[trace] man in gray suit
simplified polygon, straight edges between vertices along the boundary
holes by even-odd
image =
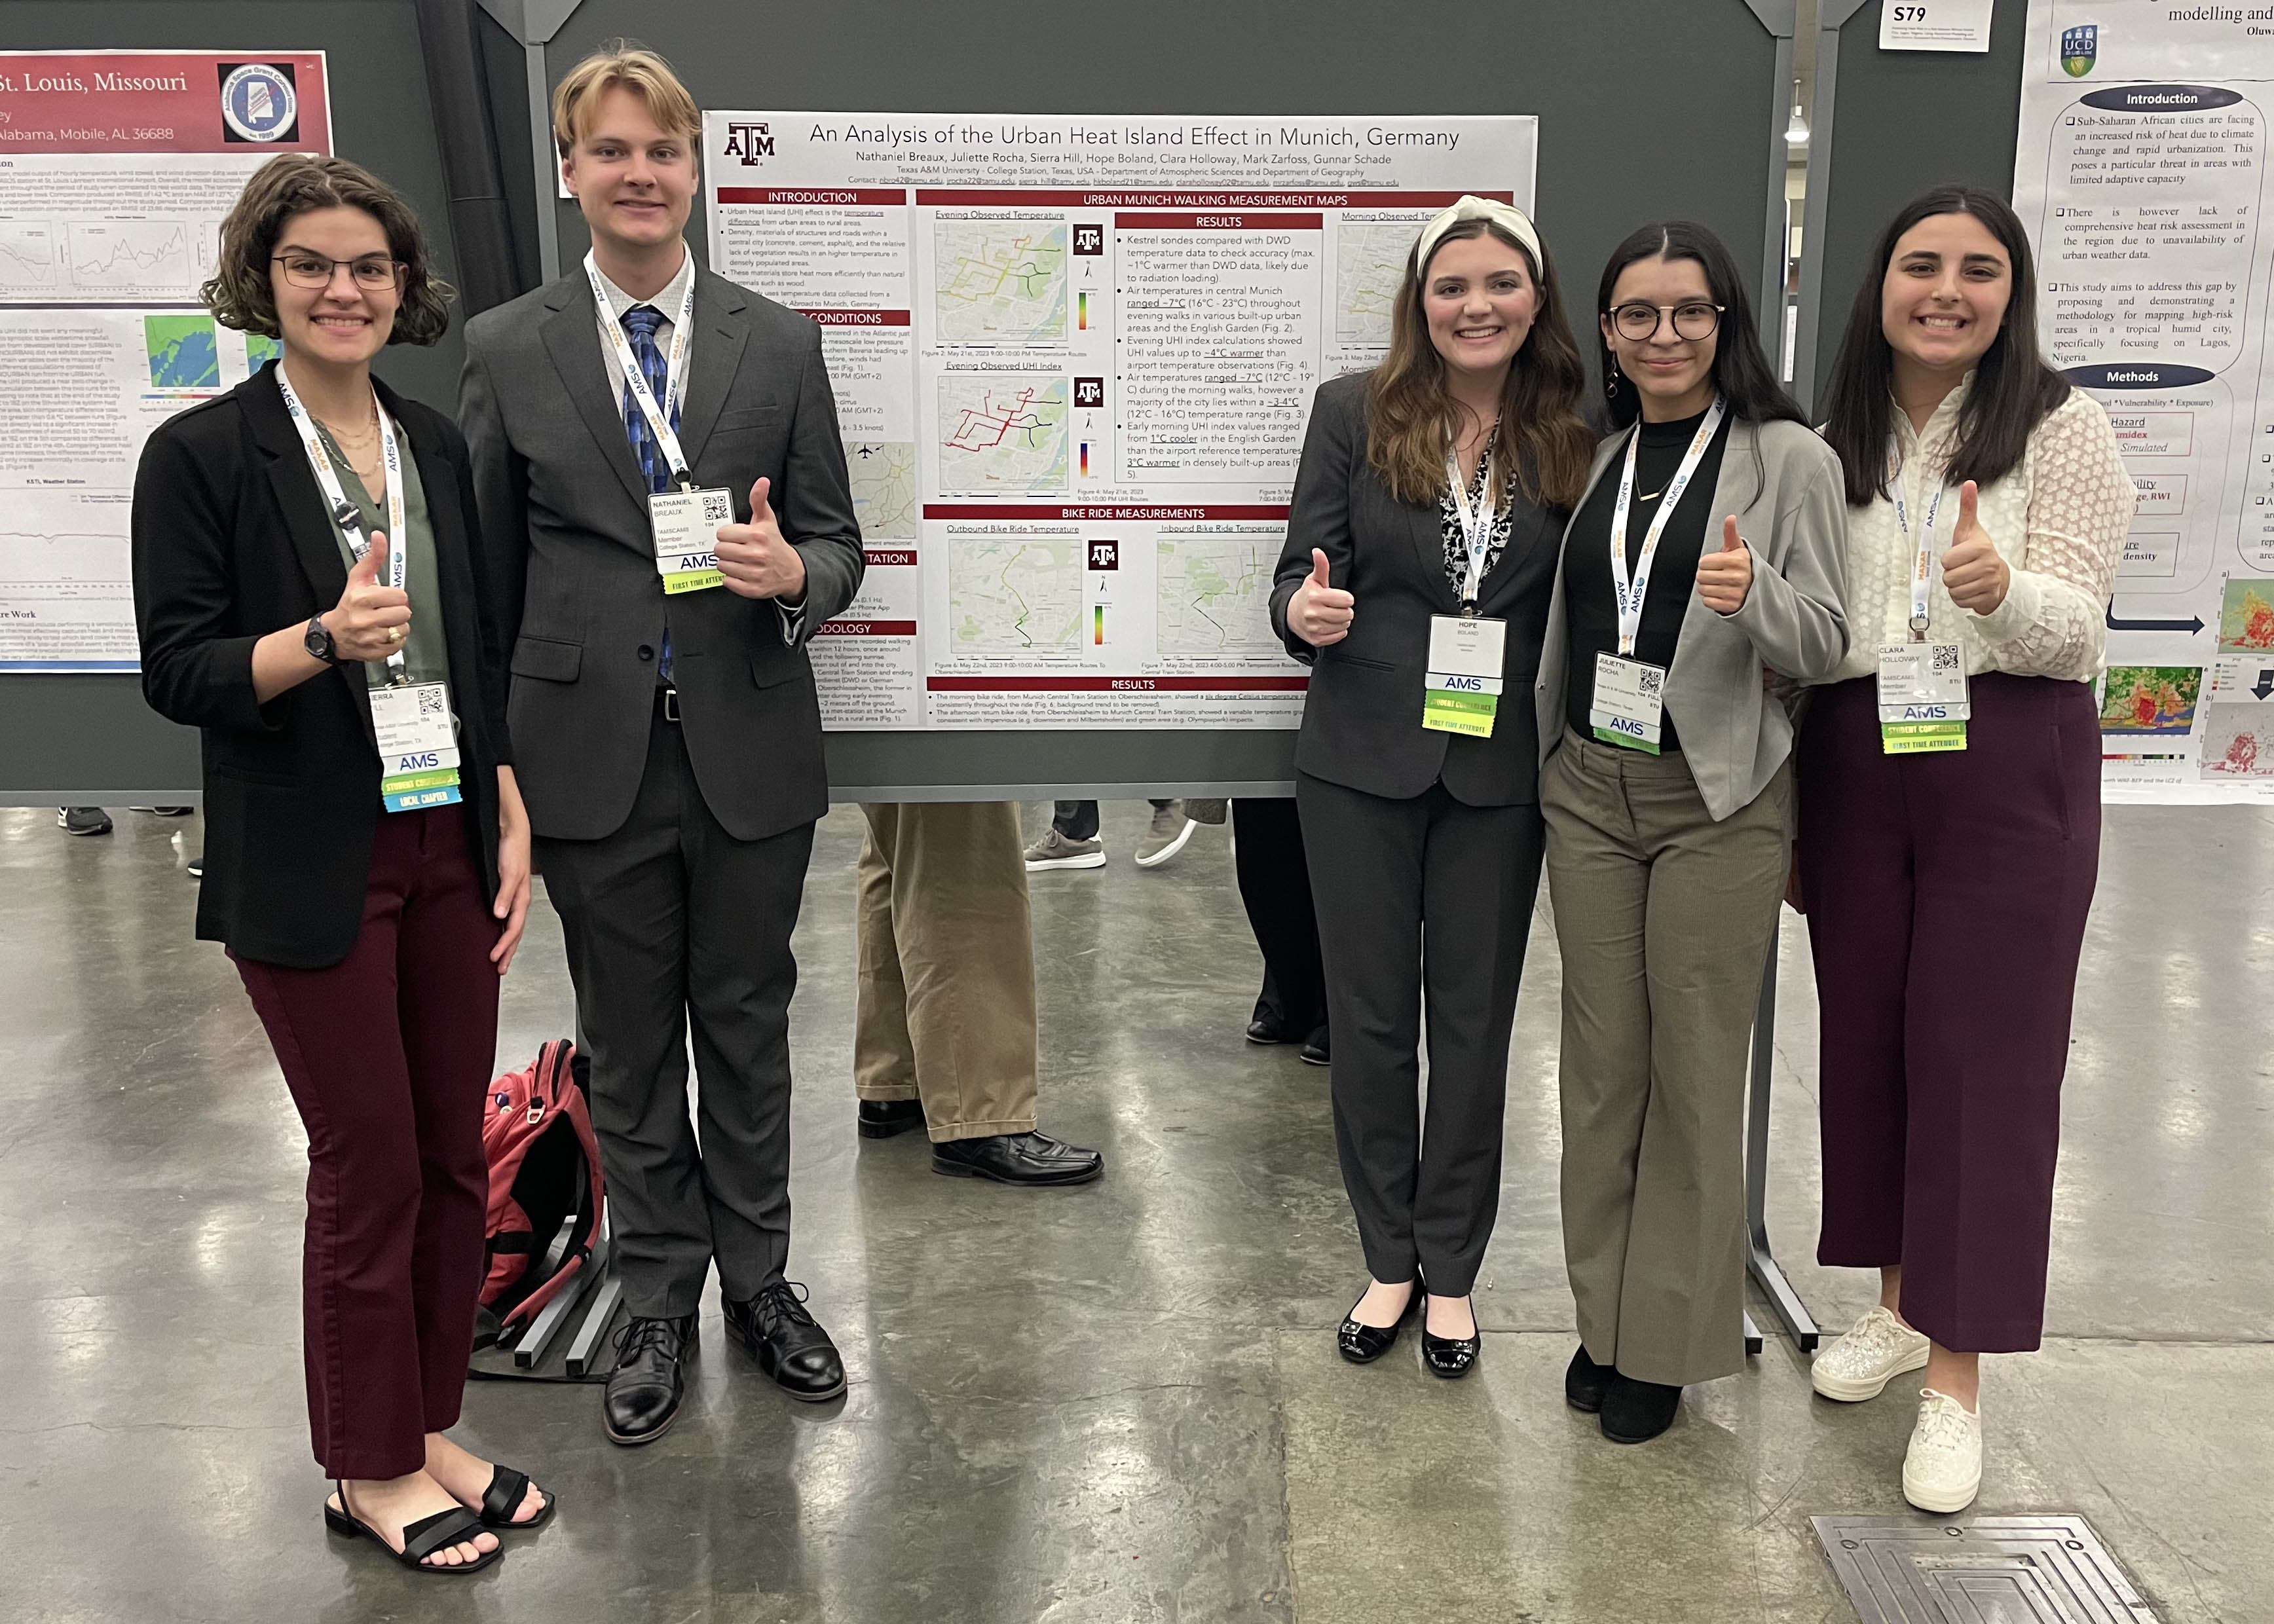
[[[842,1358],[784,1274],[790,1235],[788,1009],[796,974],[789,943],[827,779],[806,636],[854,598],[864,561],[818,329],[808,320],[697,267],[682,236],[698,183],[699,117],[693,99],[659,56],[621,47],[596,53],[562,79],[552,106],[563,174],[591,229],[592,253],[575,273],[471,321],[461,409],[512,673],[508,718],[538,866],[563,923],[629,1318],[602,1402],[606,1433],[621,1445],[651,1442],[676,1419],[710,1259],[718,1260],[727,1330],[792,1397],[820,1402],[845,1390]],[[686,1107],[686,1030],[690,1016],[700,1087],[700,1148]]]

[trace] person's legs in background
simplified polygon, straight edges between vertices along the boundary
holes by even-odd
[[[1099,831],[1098,802],[1092,801],[1057,801],[1051,825],[1043,837],[1024,849],[1024,864],[1028,872],[1103,867],[1107,858]]]
[[[1264,982],[1246,1032],[1249,1041],[1261,1044],[1301,1043],[1303,1059],[1317,1065],[1329,1063],[1324,975],[1301,823],[1294,798],[1241,798],[1231,804],[1235,833],[1234,862],[1241,898],[1264,961]]]

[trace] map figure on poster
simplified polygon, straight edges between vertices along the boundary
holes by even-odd
[[[909,441],[858,442],[847,446],[847,455],[853,498],[862,535],[866,540],[915,540],[920,510],[917,487],[916,446]]]
[[[257,334],[247,333],[245,337],[247,354],[248,374],[258,373],[266,364],[272,360],[282,360],[281,340]]]
[[[950,374],[939,379],[939,485],[942,491],[1020,495],[1063,492],[1067,483],[1067,380],[1062,376],[1020,376]]]
[[[1065,222],[939,221],[935,229],[935,267],[939,339],[945,343],[1064,342],[1066,335],[1067,230]]]
[[[1343,345],[1386,348],[1390,339],[1392,314],[1405,262],[1419,233],[1414,223],[1345,223],[1339,227],[1337,237],[1336,299],[1337,338]]]
[[[1158,541],[1156,645],[1162,655],[1230,657],[1269,655],[1284,651],[1269,621],[1269,603],[1280,547],[1276,541],[1263,536],[1177,536]]]
[[[154,315],[144,317],[145,341],[150,384],[155,389],[218,389],[222,384],[215,329],[210,316]]]
[[[954,653],[977,655],[1028,655],[1078,650],[1081,619],[1083,544],[1074,538],[956,537],[950,542],[950,640]]]

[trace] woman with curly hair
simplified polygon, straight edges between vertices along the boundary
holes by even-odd
[[[145,696],[168,719],[201,729],[207,838],[196,935],[223,943],[262,1021],[308,1133],[310,1169],[304,1269],[305,1355],[314,1455],[337,1485],[325,1520],[337,1534],[371,1537],[419,1572],[470,1575],[499,1560],[498,1529],[534,1527],[553,1506],[521,1472],[478,1459],[444,1436],[458,1417],[482,1271],[487,1183],[480,1132],[494,1052],[499,985],[521,938],[530,892],[529,834],[504,726],[505,672],[484,597],[467,449],[451,420],[373,380],[370,361],[388,342],[432,343],[446,327],[448,288],[433,277],[418,222],[401,197],[365,169],[337,158],[284,154],[255,173],[222,227],[219,273],[201,291],[223,325],[281,341],[282,355],[230,392],[176,416],[149,436],[138,471],[131,526]]]

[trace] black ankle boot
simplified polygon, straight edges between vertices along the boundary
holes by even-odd
[[[1618,1444],[1637,1444],[1656,1437],[1668,1429],[1679,1411],[1682,1387],[1642,1381],[1615,1373],[1602,1398],[1600,1425],[1606,1439]]]
[[[1565,1376],[1565,1397],[1570,1407],[1585,1413],[1598,1413],[1603,1409],[1606,1394],[1617,1375],[1615,1366],[1594,1363],[1583,1342],[1575,1352]]]

